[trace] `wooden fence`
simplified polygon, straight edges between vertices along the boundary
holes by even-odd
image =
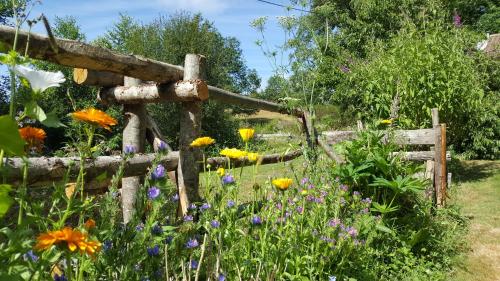
[[[190,54],[186,55],[183,67],[137,56],[119,54],[107,49],[76,41],[61,39],[20,31],[17,36],[16,52],[24,53],[26,48],[29,57],[75,68],[74,73],[74,82],[83,85],[90,85],[102,87],[97,98],[102,104],[123,104],[123,113],[125,117],[125,126],[123,130],[123,149],[129,145],[134,145],[139,153],[127,161],[122,182],[122,206],[125,223],[129,221],[134,211],[134,204],[140,183],[140,176],[145,174],[150,167],[155,154],[144,154],[145,143],[149,142],[157,152],[160,143],[165,141],[158,127],[145,108],[146,103],[181,102],[179,151],[170,151],[160,161],[169,173],[169,177],[177,183],[179,193],[180,210],[182,214],[186,213],[191,202],[195,202],[201,199],[198,192],[201,155],[199,149],[190,148],[191,141],[200,136],[202,103],[209,99],[225,103],[287,114],[298,117],[302,124],[309,145],[313,147],[318,144],[322,147],[332,159],[339,161],[338,156],[333,154],[328,144],[342,138],[338,133],[326,132],[317,139],[308,113],[297,109],[290,110],[279,104],[234,93],[208,85],[205,81],[205,59],[202,55]],[[71,177],[78,174],[80,158],[76,157],[29,158],[28,181],[30,185],[41,185],[61,179],[68,170]],[[435,159],[436,179],[441,179],[446,172],[446,161],[441,152],[446,151],[445,124],[438,125],[436,120],[435,128],[431,129],[401,132],[401,138],[415,144],[419,143],[413,139],[424,139],[426,144],[434,144],[435,154],[423,156],[408,156]],[[102,156],[92,159],[86,159],[84,165],[86,173],[87,186],[101,187],[109,182],[100,182],[95,179],[105,171],[109,176],[115,173],[123,160],[120,156]],[[15,37],[15,28],[0,25],[0,51],[7,51],[13,48]],[[9,158],[6,163],[10,168],[7,177],[8,182],[19,182],[22,178],[23,161],[18,158]],[[284,154],[265,155],[261,164],[267,164],[293,160],[302,155],[301,149]],[[213,165],[225,165],[226,158],[217,157],[206,160]],[[440,181],[436,188],[437,194],[441,194],[446,182],[446,176],[444,183]],[[251,165],[247,158],[235,162],[236,166]],[[346,136],[353,137],[355,132],[344,132]],[[438,195],[438,204],[444,201]]]

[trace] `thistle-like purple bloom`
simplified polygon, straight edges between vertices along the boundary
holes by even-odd
[[[367,198],[361,200],[362,203],[368,204],[368,205],[372,203],[372,202],[371,198],[367,197]]]
[[[222,183],[225,185],[231,184],[235,182],[235,180],[233,176],[229,174],[228,174],[222,177]]]
[[[186,248],[191,249],[199,246],[199,245],[198,241],[194,238],[193,239],[189,239],[186,243]]]
[[[155,247],[149,248],[148,246],[147,251],[147,252],[149,256],[158,256],[160,251],[159,246],[157,245],[153,246]]]
[[[258,216],[253,216],[251,221],[253,225],[261,225],[262,223],[262,219]]]
[[[334,228],[340,225],[341,223],[340,219],[336,218],[335,219],[331,219],[328,224],[329,224],[330,227],[334,227]]]
[[[348,186],[344,184],[340,184],[339,188],[341,189],[339,190],[346,192],[348,190]]]
[[[164,178],[165,174],[165,167],[160,164],[156,167],[151,175],[151,178],[154,180],[158,180]]]
[[[153,185],[150,189],[149,187],[147,194],[149,199],[152,200],[156,199],[160,194],[160,189],[154,186]]]
[[[124,153],[127,154],[133,154],[137,152],[137,148],[133,145],[126,145],[124,149]]]
[[[200,205],[200,210],[203,211],[204,211],[211,208],[211,205],[208,203],[203,203],[201,207]]]
[[[358,235],[358,231],[353,227],[347,227],[346,232],[353,238],[354,238]]]
[[[220,222],[216,220],[212,220],[210,224],[213,228],[219,228],[220,226]]]
[[[172,196],[171,200],[174,202],[178,202],[179,200],[179,196],[180,195],[176,194]]]
[[[30,250],[23,255],[24,260],[30,260],[34,262],[37,262],[39,258],[37,255],[36,256],[32,250]]]
[[[303,214],[304,210],[303,207],[300,206],[296,208],[296,210],[299,214]]]
[[[234,207],[235,206],[235,202],[233,200],[229,200],[227,203],[227,207],[230,208]]]
[[[185,215],[183,218],[184,222],[192,222],[193,220],[193,216],[189,215]]]

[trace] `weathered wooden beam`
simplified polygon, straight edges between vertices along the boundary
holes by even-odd
[[[187,214],[190,203],[200,201],[199,188],[199,169],[198,165],[201,159],[201,151],[190,146],[191,142],[201,135],[201,114],[202,110],[200,101],[181,102],[180,121],[179,158],[179,164],[177,170],[177,179],[179,194],[179,205],[178,214],[183,215]],[[205,74],[206,60],[204,56],[193,54],[187,54],[185,58],[184,71],[184,80],[205,79]]]
[[[443,147],[443,138],[447,137],[443,135],[442,124],[434,127],[435,133],[435,140],[434,161],[435,165],[434,172],[435,173],[434,180],[435,195],[436,203],[437,207],[443,207],[444,205],[443,183],[442,178],[445,178],[444,183],[446,183],[446,162],[442,157],[443,153],[446,149],[446,146]],[[446,140],[444,140],[444,143],[446,143]],[[444,173],[442,172],[444,167]]]
[[[225,90],[212,86],[208,86],[210,98],[216,101],[229,104],[238,105],[250,108],[254,108],[264,110],[297,116],[299,117],[302,116],[302,111],[298,109],[291,110],[279,104],[272,102],[264,100],[253,98]]]
[[[255,139],[260,140],[270,140],[281,139],[285,139],[289,140],[294,138],[294,136],[292,134],[288,133],[273,133],[271,134],[257,134],[255,135]]]
[[[434,129],[419,129],[415,130],[398,130],[392,131],[392,135],[386,135],[383,140],[392,139],[396,144],[405,145],[427,145],[434,144]],[[326,137],[328,144],[335,144],[343,141],[355,139],[357,135],[357,131],[326,131],[321,134]]]
[[[98,97],[99,101],[105,104],[112,104],[117,103],[126,104],[157,103],[167,101],[202,101],[208,99],[208,89],[206,84],[203,80],[195,79],[197,80],[182,81],[178,81],[174,83],[160,84],[144,84],[136,86],[120,86],[100,91]]]
[[[120,54],[111,50],[95,46],[82,42],[56,38],[55,41],[58,50],[56,53],[51,46],[49,38],[39,34],[31,33],[20,31],[18,34],[18,40],[16,50],[20,53],[24,53],[29,38],[28,57],[43,60],[66,66],[92,69],[94,70],[112,72],[140,79],[146,81],[153,81],[162,83],[179,81],[183,78],[183,69],[182,67],[134,55],[128,55]],[[15,38],[15,29],[1,24],[0,29],[0,48],[0,52],[7,52],[12,49]]]
[[[40,186],[44,184],[49,185],[56,181],[61,180],[68,171],[70,178],[76,178],[79,172],[80,161],[79,157],[35,157],[29,158],[28,173],[28,184]],[[85,174],[85,180],[89,182],[104,174],[110,178],[117,171],[123,160],[122,156],[100,156],[92,159],[86,159],[84,164]],[[124,176],[138,176],[146,174],[156,156],[155,154],[136,154],[128,160],[124,170]],[[5,163],[7,171],[6,176],[7,182],[17,182],[22,181],[24,161],[20,158],[9,158]],[[161,158],[160,162],[168,172],[176,169],[178,162],[178,152],[171,152]]]
[[[108,72],[100,71],[96,71],[88,69],[82,68],[74,68],[73,73],[73,78],[74,82],[80,85],[94,86],[109,87],[119,86],[124,84],[124,75]]]
[[[335,153],[335,152],[328,143],[326,143],[320,136],[318,139],[318,143],[320,147],[324,150],[328,157],[337,163],[337,164],[344,163],[345,161],[341,156]]]
[[[303,154],[301,150],[296,150],[283,154],[279,153],[266,155],[262,156],[260,164],[261,165],[277,163],[290,161],[299,157]],[[211,165],[213,167],[227,167],[228,163],[227,157],[214,157],[206,159],[206,163]],[[231,167],[251,166],[256,163],[249,161],[247,157],[239,159],[231,159]]]
[[[412,161],[423,161],[434,160],[435,156],[435,152],[433,151],[407,151],[405,152],[393,152],[392,155],[400,155],[403,160]],[[451,154],[448,150],[445,155],[445,161],[450,161],[451,159]]]

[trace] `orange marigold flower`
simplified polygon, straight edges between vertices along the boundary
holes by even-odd
[[[205,147],[214,143],[215,143],[215,140],[210,137],[201,137],[196,139],[189,145],[192,147]]]
[[[46,134],[44,130],[39,128],[35,128],[30,126],[27,126],[19,129],[19,132],[22,138],[28,143],[28,147],[31,148],[35,148],[40,149],[46,137]]]
[[[84,223],[84,227],[87,229],[90,229],[95,227],[96,226],[96,222],[92,219],[91,218],[89,219]]]
[[[283,191],[288,189],[291,185],[293,183],[292,179],[288,178],[277,178],[272,181],[272,184],[279,189]]]
[[[82,121],[90,124],[99,126],[110,131],[111,130],[110,126],[113,126],[117,124],[116,120],[104,112],[100,110],[93,108],[90,108],[72,113],[72,117],[76,120]]]
[[[49,248],[53,245],[62,242],[66,242],[68,249],[73,252],[78,248],[83,251],[85,251],[87,244],[87,235],[77,230],[74,230],[70,227],[66,227],[61,230],[51,231],[39,235],[37,239],[37,244],[33,247],[37,250],[44,250]]]
[[[85,246],[83,249],[81,248],[80,247],[81,251],[85,251],[88,255],[93,256],[93,254],[101,249],[101,243],[98,241],[87,241],[85,242]]]
[[[254,136],[255,130],[250,128],[241,128],[243,129],[239,129],[239,133],[241,137],[244,142],[248,142]]]
[[[52,232],[49,232],[41,234],[37,237],[37,243],[34,247],[35,250],[44,250],[49,248],[53,245],[59,242],[59,241],[53,234],[52,236]]]

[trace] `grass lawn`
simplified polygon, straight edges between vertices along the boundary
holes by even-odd
[[[464,260],[450,276],[450,280],[465,281],[475,280],[488,281],[500,280],[500,161],[461,161],[457,166],[454,172],[454,179],[456,191],[452,193],[453,201],[462,206],[464,214],[470,218],[470,231],[468,235],[468,239],[470,248],[468,252],[464,254]]]

